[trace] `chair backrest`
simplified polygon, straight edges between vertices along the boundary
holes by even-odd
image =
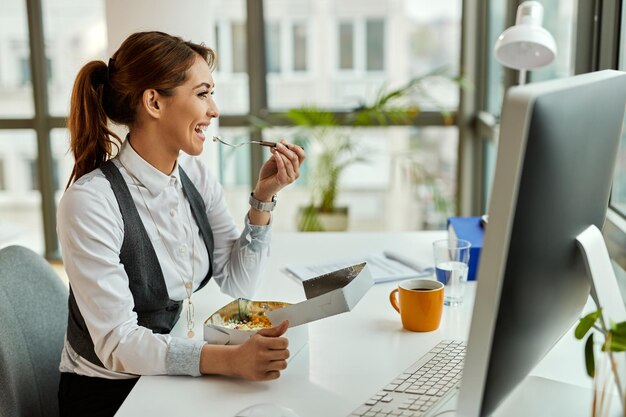
[[[68,290],[53,269],[41,256],[26,248],[18,246],[11,246],[0,249],[0,417],[58,416],[58,405],[57,394],[60,375],[58,369],[67,323],[67,306]]]

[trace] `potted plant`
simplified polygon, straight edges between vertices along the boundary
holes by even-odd
[[[362,103],[354,109],[346,123],[340,124],[332,111],[318,107],[306,106],[292,109],[287,112],[286,117],[298,128],[295,135],[294,142],[306,147],[308,151],[313,153],[315,162],[310,175],[312,193],[309,203],[299,211],[297,222],[299,231],[336,231],[347,230],[348,222],[348,208],[336,206],[340,177],[347,167],[355,163],[368,162],[363,148],[350,136],[354,128],[409,123],[419,112],[419,106],[410,103],[411,94],[425,93],[422,84],[425,79],[438,76],[443,76],[459,84],[462,78],[446,76],[446,69],[439,69],[413,79],[396,89],[381,88],[371,104]],[[450,115],[442,110],[443,117],[451,123]]]
[[[332,112],[317,107],[304,107],[289,110],[287,117],[299,128],[293,141],[303,146],[316,156],[310,179],[312,187],[312,192],[309,204],[299,209],[297,221],[299,231],[338,231],[347,230],[348,222],[348,207],[337,207],[338,183],[341,175],[347,167],[354,163],[367,161],[347,132],[341,130],[335,116]]]
[[[613,323],[608,327],[602,315],[602,308],[589,314],[580,319],[575,331],[575,337],[581,341],[588,333],[585,344],[585,362],[587,374],[594,379],[594,392],[592,416],[597,417],[609,415],[610,395],[614,383],[619,393],[621,404],[621,414],[626,417],[626,411],[623,384],[615,357],[615,353],[626,351],[626,322]],[[599,342],[601,354],[600,366],[596,366],[596,340],[595,336],[599,336],[604,339]]]

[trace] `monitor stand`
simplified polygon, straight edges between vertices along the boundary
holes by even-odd
[[[578,245],[581,250],[588,273],[592,281],[592,296],[598,308],[602,308],[603,314],[602,318],[606,328],[608,323],[616,323],[626,321],[626,309],[617,280],[602,233],[595,225],[591,225],[576,238]],[[625,375],[626,363],[623,353],[611,356],[617,363],[617,368],[623,385]],[[623,408],[624,404],[623,394],[619,395],[623,391],[622,387],[617,386],[618,394]],[[582,354],[582,343],[581,345],[581,356]]]

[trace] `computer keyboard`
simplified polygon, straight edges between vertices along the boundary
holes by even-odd
[[[362,416],[366,417],[385,416],[421,417],[425,415],[441,402],[445,401],[453,394],[460,383],[465,354],[465,345],[463,341],[444,340],[433,348],[416,362],[350,414],[349,416]]]

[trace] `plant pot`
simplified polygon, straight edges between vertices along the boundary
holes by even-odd
[[[299,208],[297,215],[297,225],[299,231],[346,231],[348,228],[348,207],[340,207],[336,208],[331,212],[323,212],[318,209],[309,206]]]

